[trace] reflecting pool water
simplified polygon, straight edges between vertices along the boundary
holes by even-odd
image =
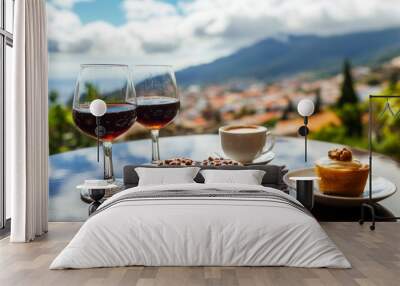
[[[86,179],[93,178],[102,178],[102,163],[96,163],[96,148],[87,148],[50,156],[49,162],[50,166],[49,185],[49,221],[84,221],[88,216],[88,205],[80,199],[80,194],[76,187]],[[304,140],[301,138],[277,137],[276,144],[274,148],[275,158],[270,164],[285,165],[290,169],[312,167],[315,160],[326,155],[328,150],[341,145],[309,140],[309,158],[308,163],[304,163]],[[160,139],[161,158],[163,159],[179,156],[189,157],[196,160],[201,160],[206,158],[214,152],[221,152],[219,139],[218,135],[192,135],[188,136],[166,137]],[[114,168],[116,177],[122,177],[123,166],[130,164],[142,164],[149,163],[151,158],[150,149],[151,151],[150,140],[140,140],[114,144],[113,149]],[[384,156],[376,155],[374,159],[374,174],[386,177],[400,186],[400,167],[398,163]],[[393,196],[381,202],[382,205],[396,215],[400,215],[400,202],[399,191]],[[364,151],[354,150],[356,156],[364,162],[368,162],[368,154]]]

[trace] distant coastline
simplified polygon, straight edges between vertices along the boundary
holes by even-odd
[[[68,103],[68,101],[72,98],[75,86],[76,79],[58,79],[60,78],[55,79],[49,78],[48,83],[48,87],[49,93],[52,91],[56,91],[58,94],[58,102],[64,104]]]

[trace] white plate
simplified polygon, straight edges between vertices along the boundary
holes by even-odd
[[[265,165],[271,162],[275,157],[275,153],[271,151],[270,151],[254,160],[253,162],[243,164],[246,166],[257,165]],[[228,157],[222,154],[215,152],[214,152],[212,156],[215,156],[224,158],[229,159]]]
[[[365,202],[369,201],[369,182],[367,182],[365,189],[363,193],[360,197],[346,197],[334,195],[327,195],[320,192],[318,188],[318,183],[315,181],[314,188],[315,201],[322,204],[338,206],[356,206],[360,205]],[[382,177],[378,177],[374,176],[372,182],[372,201],[377,202],[382,200],[393,195],[396,191],[396,185],[387,179]],[[283,180],[290,188],[295,189],[296,187],[296,182],[288,178],[291,177],[316,176],[313,168],[308,168],[306,169],[300,169],[291,171],[284,175]]]

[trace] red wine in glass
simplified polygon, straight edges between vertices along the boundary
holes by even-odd
[[[177,98],[159,97],[143,97],[137,99],[137,121],[141,124],[147,128],[155,130],[161,129],[173,121],[177,114],[180,107],[180,102]]]
[[[108,103],[107,106],[107,111],[100,119],[100,129],[99,136],[102,141],[111,141],[124,133],[135,123],[137,115],[136,105],[127,103],[116,104]],[[96,121],[96,117],[89,112],[89,107],[81,107],[77,109],[73,108],[73,120],[80,130],[86,134],[94,138],[97,138],[96,130],[97,126]]]

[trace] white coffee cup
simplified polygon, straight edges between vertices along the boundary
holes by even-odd
[[[219,134],[221,142],[221,146],[224,153],[227,156],[231,159],[244,163],[249,163],[264,154],[272,150],[275,143],[274,137],[266,127],[254,125],[230,125],[219,128]],[[267,141],[271,142],[266,146]]]

